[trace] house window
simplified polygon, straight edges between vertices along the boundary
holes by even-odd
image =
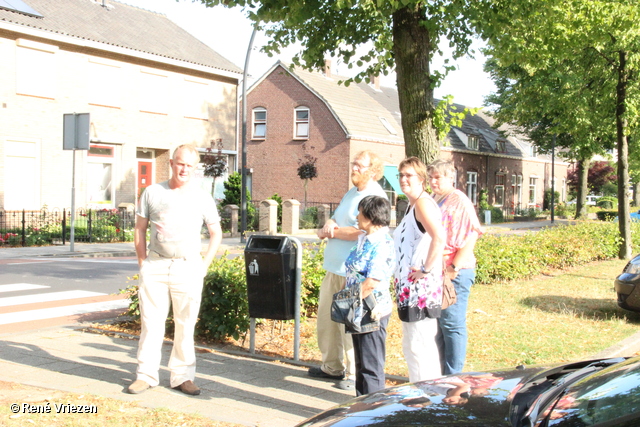
[[[140,99],[140,111],[144,112],[160,114],[168,114],[169,108],[168,79],[167,75],[160,74],[151,70],[141,70],[139,84],[141,94]]]
[[[389,122],[386,118],[382,117],[379,117],[380,120],[383,125],[388,132],[393,135],[397,135],[397,131],[395,129]]]
[[[266,136],[267,114],[267,110],[263,108],[254,108],[253,111],[253,132],[252,139],[264,139]]]
[[[473,172],[467,171],[467,195],[474,205],[478,204],[477,203],[477,172]]]
[[[111,145],[91,144],[88,153],[88,159],[86,180],[88,200],[91,207],[100,208],[113,208],[113,202],[114,198],[112,180],[113,182],[113,173],[115,154],[115,146]]]
[[[40,209],[40,159],[38,142],[25,140],[5,140],[4,147],[4,209],[9,210],[20,210],[24,209],[31,210]]]
[[[55,99],[56,93],[57,69],[57,55],[58,47],[23,39],[16,40],[17,47],[16,52],[16,93],[22,95],[27,95],[51,99]]]
[[[496,176],[495,195],[495,205],[500,206],[504,205],[504,192],[505,194],[504,188],[505,174],[497,174]]]
[[[468,138],[468,148],[474,150],[478,150],[479,146],[479,139],[477,135],[470,135]]]
[[[506,145],[504,140],[497,140],[496,143],[496,148],[497,152],[502,153],[506,152]]]
[[[529,153],[530,157],[536,157],[536,147],[534,145],[530,145],[529,149]]]
[[[183,104],[184,117],[193,119],[208,120],[211,106],[207,98],[211,99],[211,90],[208,83],[204,80],[189,77],[184,79],[182,96],[184,105]]]
[[[531,205],[535,205],[536,203],[537,181],[537,177],[536,177],[531,176],[529,180],[529,202],[527,202]]]
[[[309,109],[306,107],[299,107],[295,109],[295,138],[309,138]]]
[[[523,187],[522,189],[523,183],[523,179],[522,175],[517,175],[516,187],[517,200],[517,204],[519,208],[522,204],[523,202]]]
[[[89,104],[116,108],[121,106],[121,87],[122,83],[121,70],[120,66],[116,62],[100,59],[95,59],[89,58],[89,65],[88,96]]]

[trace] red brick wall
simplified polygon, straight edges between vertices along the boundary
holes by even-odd
[[[252,199],[261,200],[269,197],[276,193],[284,200],[292,198],[304,202],[304,182],[297,176],[298,162],[307,153],[318,159],[316,163],[319,176],[308,183],[307,200],[311,202],[339,202],[344,194],[351,186],[349,175],[349,142],[344,131],[339,125],[325,104],[310,91],[284,70],[278,68],[247,95],[247,134],[250,139],[252,135],[253,117],[253,108],[260,107],[267,109],[267,128],[265,140],[249,139],[247,146],[247,167],[253,169],[252,178]],[[310,137],[306,140],[294,140],[294,115],[295,107],[305,106],[310,109]]]
[[[488,189],[488,202],[492,205],[496,203],[495,198],[496,174],[501,173],[505,174],[504,184],[505,188],[505,204],[512,203],[518,205],[517,187],[512,187],[512,175],[522,175],[522,208],[528,207],[529,193],[529,178],[537,175],[536,205],[542,206],[545,190],[551,188],[551,164],[540,160],[530,159],[525,160],[521,159],[480,155],[472,155],[465,153],[446,151],[441,151],[441,158],[453,161],[458,173],[457,188],[466,192],[467,171],[473,171],[478,172],[478,189]],[[568,164],[556,160],[554,170],[556,178],[555,190],[560,193],[561,197],[566,193],[562,187],[567,175]],[[567,200],[558,200],[563,202]]]

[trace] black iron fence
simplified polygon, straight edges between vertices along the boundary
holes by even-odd
[[[18,211],[10,211],[0,210],[0,246],[34,246],[58,244],[64,244],[70,241],[71,227],[71,209],[43,209],[35,211],[22,210]],[[81,242],[96,243],[132,241],[135,222],[135,214],[125,209],[77,209],[74,218],[74,242]]]

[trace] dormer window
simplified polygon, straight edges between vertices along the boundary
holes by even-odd
[[[393,135],[397,135],[397,131],[395,129],[389,122],[386,118],[382,117],[379,117],[379,118],[381,122],[389,133]]]
[[[472,150],[478,150],[479,148],[479,139],[477,135],[469,135],[468,138],[468,148]]]
[[[506,152],[506,145],[504,140],[497,140],[496,143],[496,150],[497,152],[502,153]]]

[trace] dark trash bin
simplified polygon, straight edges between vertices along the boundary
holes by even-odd
[[[251,318],[260,318],[280,320],[287,320],[294,319],[296,275],[296,247],[291,239],[286,236],[256,235],[251,235],[245,247],[245,264],[247,284],[249,314]]]

